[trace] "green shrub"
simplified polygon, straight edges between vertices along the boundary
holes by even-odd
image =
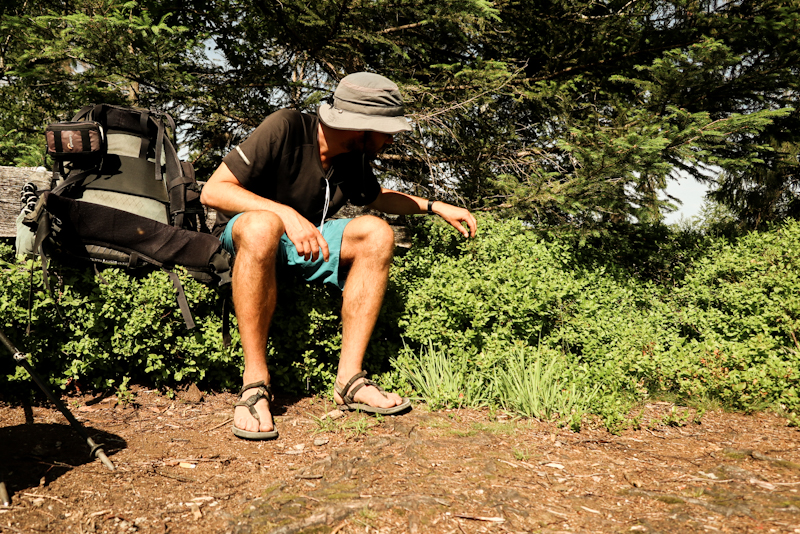
[[[768,232],[749,234],[733,241],[655,227],[628,229],[601,242],[544,236],[519,220],[497,220],[481,216],[477,238],[467,241],[438,219],[418,218],[414,227],[414,247],[396,259],[385,302],[365,359],[365,368],[386,387],[422,397],[433,406],[500,406],[525,416],[554,417],[576,427],[584,411],[601,415],[611,429],[620,429],[632,404],[652,396],[666,396],[679,402],[698,405],[710,400],[732,409],[748,411],[768,407],[782,409],[796,419],[800,413],[798,371],[800,360],[800,223],[792,220]],[[72,383],[94,388],[119,388],[132,381],[167,387],[193,381],[209,388],[236,388],[241,380],[242,356],[234,319],[232,347],[223,348],[221,306],[213,291],[182,275],[198,328],[185,330],[168,277],[159,271],[135,276],[117,269],[104,269],[102,283],[85,269],[61,266],[51,272],[57,303],[44,291],[38,262],[16,260],[7,245],[0,245],[0,327],[26,352],[33,354],[39,370],[63,388]],[[340,296],[337,290],[283,278],[267,351],[276,390],[287,394],[330,390],[341,346]],[[27,378],[8,359],[0,360],[0,372],[13,385]],[[25,336],[29,287],[34,295],[30,317],[34,335]]]
[[[475,382],[490,384],[493,370],[504,369],[519,344],[535,352],[555,351],[586,372],[564,383],[589,384],[598,389],[588,410],[605,415],[611,425],[634,401],[665,394],[680,402],[697,403],[713,400],[740,411],[772,406],[797,411],[800,291],[800,223],[793,221],[769,233],[747,235],[736,243],[688,235],[670,236],[663,248],[653,243],[636,262],[631,247],[620,247],[613,253],[616,236],[600,250],[590,250],[592,243],[545,238],[519,221],[498,221],[485,217],[480,219],[479,236],[470,242],[453,238],[444,224],[423,222],[412,249],[400,262],[394,278],[405,293],[405,306],[398,322],[408,346],[396,361],[400,369],[424,368],[430,363],[416,355],[429,343],[448,358],[451,370],[482,377]],[[407,369],[401,375],[420,388]],[[671,265],[680,271],[676,276],[666,275]]]
[[[682,358],[683,369],[674,371],[674,389],[693,395],[702,394],[718,399],[731,409],[750,410],[778,403],[793,411],[800,409],[798,398],[800,351],[798,336],[800,329],[800,222],[790,221],[768,232],[748,234],[733,244],[722,241],[706,259],[697,262],[683,285],[673,293],[671,304],[677,327],[688,345]]]
[[[232,345],[223,347],[221,301],[213,290],[197,282],[182,271],[180,275],[197,327],[187,331],[177,305],[174,288],[166,273],[157,270],[135,275],[123,269],[105,268],[97,279],[89,268],[51,263],[50,276],[55,292],[56,302],[44,289],[39,261],[17,259],[8,245],[0,243],[0,292],[0,324],[9,338],[24,352],[30,354],[38,371],[62,389],[70,385],[93,389],[119,388],[133,381],[165,388],[193,382],[208,388],[238,389],[243,369],[243,361],[235,317],[231,317]],[[267,351],[276,390],[284,394],[322,391],[332,386],[341,343],[341,331],[339,313],[341,298],[338,291],[283,279]],[[364,365],[375,373],[387,369],[387,354],[395,352],[381,338],[384,330],[383,323],[376,330],[376,340]],[[29,378],[8,359],[0,359],[0,372],[11,383],[27,387]],[[26,336],[28,288],[33,287],[31,318],[32,334]]]

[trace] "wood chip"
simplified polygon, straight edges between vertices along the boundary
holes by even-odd
[[[458,518],[480,521],[500,523],[505,522],[505,519],[501,517],[493,517],[477,516],[473,516],[461,514],[454,514],[453,513],[454,517],[460,517]]]
[[[591,509],[587,507],[583,506],[581,506],[582,509],[591,513],[597,514],[601,515],[601,512],[597,510]]]
[[[109,514],[113,511],[110,509],[107,509],[99,511],[89,514],[88,517],[97,517],[103,515]]]
[[[770,483],[753,478],[752,478],[748,480],[749,483],[768,490],[775,490],[776,486]]]
[[[552,462],[550,463],[544,464],[545,467],[549,467],[562,470],[563,469],[565,468],[564,465]]]
[[[174,475],[154,468],[154,473],[155,473],[161,476],[182,482],[191,483],[196,482],[193,479],[186,477],[178,475]]]
[[[533,465],[524,461],[519,461],[520,464],[525,467],[532,470],[536,470],[536,467]]]
[[[545,509],[548,513],[565,518],[566,518],[570,517],[566,514],[554,511],[554,510],[549,509]]]
[[[333,410],[327,413],[320,418],[321,420],[325,420],[327,418],[334,420],[338,419],[344,416],[344,412],[340,410],[336,409]]]
[[[64,505],[68,504],[67,503],[61,499],[54,497],[46,495],[42,495],[33,493],[22,492],[21,494],[29,497],[44,498],[54,500]]]

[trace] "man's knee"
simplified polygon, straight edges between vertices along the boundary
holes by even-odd
[[[237,255],[246,251],[252,253],[274,255],[284,231],[283,221],[275,213],[268,211],[253,211],[244,213],[236,220],[232,229],[232,235]]]
[[[346,241],[357,249],[357,251],[363,253],[376,254],[390,257],[394,249],[394,232],[385,220],[372,216],[368,215],[356,218],[346,227],[345,234]]]

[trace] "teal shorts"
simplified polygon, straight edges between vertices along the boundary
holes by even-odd
[[[340,255],[344,229],[352,219],[335,219],[324,222],[322,234],[329,247],[329,261],[325,262],[321,252],[316,262],[311,259],[307,260],[302,256],[298,254],[294,245],[284,233],[280,241],[278,252],[278,266],[287,266],[298,271],[305,280],[310,282],[315,281],[336,285],[340,290],[344,289],[345,280],[340,279],[339,272]],[[235,249],[232,237],[232,228],[241,213],[230,219],[220,237],[223,247],[235,257]]]

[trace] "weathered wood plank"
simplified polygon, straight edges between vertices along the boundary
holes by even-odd
[[[52,173],[41,167],[37,168],[11,167],[0,166],[0,237],[12,237],[16,235],[15,220],[21,210],[20,199],[21,186],[28,182],[33,182],[40,188],[49,188]]]

